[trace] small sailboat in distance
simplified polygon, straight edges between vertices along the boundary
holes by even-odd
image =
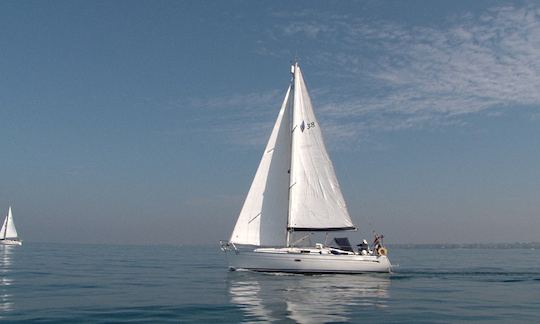
[[[387,250],[382,245],[382,236],[376,236],[373,249],[367,247],[355,250],[346,238],[335,238],[338,247],[327,246],[325,242],[311,245],[311,234],[356,230],[356,226],[352,222],[331,161],[325,146],[319,124],[315,116],[309,95],[299,66],[297,62],[291,68],[292,78],[276,121],[249,191],[229,241],[221,241],[221,248],[226,253],[230,270],[243,269],[258,271],[304,273],[345,273],[390,272],[391,264],[387,256]],[[309,246],[304,244],[306,237],[310,239]]]
[[[15,225],[13,220],[12,211],[10,206],[6,217],[3,223],[2,227],[0,231],[0,245],[22,245],[22,240],[19,239]]]

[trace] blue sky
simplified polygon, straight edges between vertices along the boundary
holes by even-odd
[[[540,24],[540,7],[536,2],[458,1],[372,1],[356,2],[310,1],[220,2],[188,1],[14,1],[0,3],[0,206],[4,214],[11,203],[20,234],[26,241],[128,243],[213,244],[216,240],[228,238],[250,184],[288,84],[290,59],[298,55],[351,215],[365,237],[374,228],[394,243],[540,241]]]

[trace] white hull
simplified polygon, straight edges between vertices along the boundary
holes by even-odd
[[[350,274],[371,272],[388,273],[391,271],[391,265],[389,260],[386,256],[382,256],[350,254],[340,254],[342,255],[311,253],[296,253],[286,252],[286,249],[263,249],[267,251],[240,251],[230,250],[226,253],[229,266],[231,270],[243,269],[247,270],[269,272],[306,273],[346,273]]]
[[[22,241],[18,240],[6,239],[0,239],[0,245],[17,245],[21,246],[22,245]]]

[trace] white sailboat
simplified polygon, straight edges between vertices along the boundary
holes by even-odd
[[[303,239],[316,232],[326,232],[356,230],[348,212],[332,163],[328,155],[323,139],[299,65],[295,63],[291,68],[292,78],[276,121],[255,176],[229,241],[221,241],[222,250],[226,252],[230,269],[302,273],[343,273],[390,272],[391,265],[381,244],[374,254],[371,250],[355,251],[350,247],[330,247],[322,243],[317,243],[313,246],[302,246]]]
[[[6,217],[0,230],[0,245],[22,245],[22,240],[19,239],[15,225],[13,221],[12,211],[10,206]]]

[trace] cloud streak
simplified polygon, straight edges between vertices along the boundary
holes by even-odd
[[[434,26],[411,26],[382,21],[370,22],[346,15],[321,15],[311,12],[303,14],[293,23],[275,28],[284,37],[299,37],[308,40],[313,47],[324,49],[308,57],[309,63],[322,68],[321,72],[334,79],[337,85],[328,91],[314,96],[320,113],[327,117],[331,135],[337,138],[354,138],[371,131],[380,130],[384,131],[454,124],[462,124],[465,116],[480,113],[487,113],[498,109],[540,105],[540,8],[534,4],[521,7],[508,6],[491,8],[479,14],[466,13]]]
[[[199,98],[192,98],[181,105],[200,111],[201,121],[211,124],[213,126],[204,128],[205,132],[211,131],[216,133],[232,144],[244,146],[260,146],[268,139],[271,129],[279,111],[279,106],[286,91],[272,90],[264,92],[256,92],[244,94],[234,94],[217,97]],[[208,122],[208,116],[212,116],[212,120]]]
[[[537,4],[522,6],[500,6],[474,13],[463,13],[429,25],[407,24],[311,11],[275,13],[276,23],[257,44],[256,54],[277,57],[289,61],[291,53],[283,48],[294,48],[300,39],[306,54],[302,59],[307,81],[319,119],[329,142],[350,147],[358,142],[369,141],[373,133],[466,125],[468,116],[482,114],[491,118],[503,115],[501,111],[540,106],[540,8]],[[231,95],[213,98],[192,99],[187,104],[196,109],[213,110],[219,126],[211,128],[234,144],[261,145],[268,137],[285,91],[271,90],[266,92]],[[220,124],[219,115],[228,121]]]

